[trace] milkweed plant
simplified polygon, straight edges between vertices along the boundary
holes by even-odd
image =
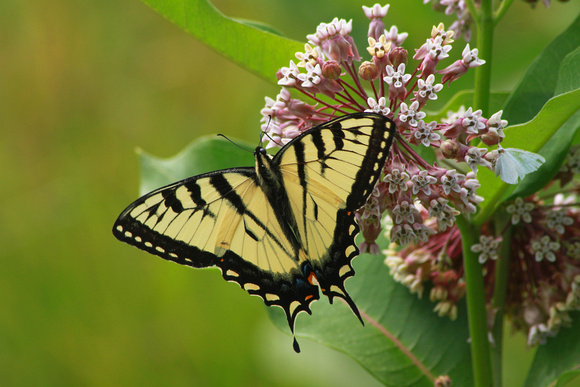
[[[401,368],[378,372],[347,345],[329,344],[348,353],[386,385],[501,385],[502,345],[504,322],[527,337],[528,347],[547,347],[561,335],[580,347],[580,321],[580,204],[579,200],[580,146],[576,134],[580,101],[577,44],[563,49],[563,42],[580,38],[578,20],[554,42],[552,51],[540,55],[516,90],[491,108],[496,95],[490,91],[491,61],[501,62],[502,58],[492,58],[493,31],[513,1],[469,0],[423,0],[436,10],[457,18],[448,27],[441,23],[431,27],[395,25],[388,15],[390,5],[362,6],[363,13],[348,20],[338,17],[319,24],[299,50],[288,52],[286,62],[268,76],[281,87],[276,98],[267,97],[260,125],[268,148],[279,148],[310,128],[342,115],[358,112],[373,112],[393,119],[398,129],[381,178],[367,202],[355,215],[361,230],[359,249],[388,270],[382,272],[419,299],[441,326],[455,331],[462,322],[467,325],[468,337],[461,343],[471,370],[456,371],[460,361],[442,364],[429,358],[434,354],[415,349],[402,332],[367,313],[369,325],[396,332],[386,336],[399,350]],[[533,92],[526,83],[550,71],[556,74],[546,99],[530,102]],[[580,364],[580,351],[569,349],[557,370],[545,362],[551,382]],[[450,98],[455,81],[469,72],[476,72],[473,92]],[[361,23],[366,19],[368,26],[366,41],[355,41],[352,35],[353,23]],[[423,35],[423,45],[409,48],[405,41],[410,33]],[[454,102],[441,112],[430,106],[440,97]],[[522,114],[522,105],[537,104],[533,114]],[[400,371],[409,365],[416,372],[407,374]],[[385,306],[385,315],[401,312]],[[217,12],[212,15],[237,24]],[[426,329],[423,335],[438,335]],[[544,352],[556,356],[553,348]],[[549,56],[559,55],[559,62]],[[551,1],[542,0],[547,8]],[[527,0],[533,7],[537,1]]]

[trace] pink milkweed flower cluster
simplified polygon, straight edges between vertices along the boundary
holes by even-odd
[[[465,295],[461,238],[455,222],[456,215],[468,216],[476,211],[483,198],[476,194],[480,184],[477,178],[478,167],[494,170],[498,157],[497,152],[471,145],[471,139],[489,146],[499,144],[505,137],[504,128],[508,125],[500,110],[487,119],[480,110],[463,107],[439,122],[428,118],[426,108],[443,91],[443,84],[450,84],[472,69],[485,63],[478,55],[478,51],[467,44],[454,61],[452,47],[455,31],[447,30],[442,23],[432,28],[423,45],[411,53],[403,46],[408,34],[400,31],[397,26],[386,26],[384,20],[390,6],[363,7],[364,14],[370,20],[366,47],[358,48],[351,36],[352,22],[336,18],[329,23],[321,23],[309,38],[303,52],[295,53],[296,58],[277,72],[278,83],[282,88],[276,99],[266,98],[266,105],[262,110],[262,129],[267,148],[283,146],[304,131],[338,116],[359,112],[373,112],[391,118],[396,124],[398,130],[380,180],[366,204],[355,213],[364,239],[359,246],[361,252],[380,253],[376,239],[384,231],[392,243],[384,253],[394,278],[421,296],[427,282],[431,284],[430,298],[436,303],[435,312],[454,318],[457,314],[457,302]],[[478,247],[480,261],[486,267],[496,262],[501,238],[485,234]],[[536,249],[548,259],[551,245],[540,239]]]

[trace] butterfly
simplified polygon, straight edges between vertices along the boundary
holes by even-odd
[[[293,336],[295,320],[300,311],[311,314],[310,304],[319,298],[319,288],[332,304],[334,297],[343,298],[362,323],[359,310],[345,289],[345,280],[355,274],[350,262],[359,252],[354,240],[359,228],[355,221],[355,211],[365,203],[382,173],[396,130],[394,122],[384,116],[372,113],[355,113],[337,118],[310,129],[293,139],[272,157],[260,146],[255,149],[255,167],[230,168],[197,175],[160,188],[141,197],[123,211],[114,224],[113,233],[119,240],[171,261],[198,268],[215,266],[221,269],[223,279],[237,283],[250,294],[260,296],[269,307],[275,305],[283,308]],[[294,336],[294,350],[301,351]]]
[[[516,184],[527,175],[537,170],[546,160],[541,155],[515,148],[502,148],[498,143],[498,154],[495,163],[495,172],[496,176],[500,176],[501,180],[509,184]]]

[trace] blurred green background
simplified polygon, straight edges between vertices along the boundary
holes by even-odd
[[[257,144],[260,114],[266,96],[275,97],[279,88],[236,67],[160,17],[137,0],[1,0],[0,5],[0,258],[0,385],[174,385],[331,386],[372,385],[374,380],[346,357],[302,338],[303,354],[293,354],[290,337],[276,330],[269,322],[262,301],[223,281],[217,270],[190,270],[161,260],[115,240],[109,230],[120,211],[138,196],[138,166],[134,148],[139,147],[153,154],[169,158],[198,136],[219,132]],[[510,91],[532,59],[580,13],[579,3],[555,3],[547,11],[541,5],[535,10],[517,0],[498,30],[493,67],[494,90]],[[309,1],[219,0],[214,4],[228,16],[258,20],[271,24],[286,36],[302,41],[321,22],[328,22],[335,16],[353,20],[360,52],[365,54],[367,21],[357,2],[334,3],[331,7]],[[448,26],[453,19],[422,5],[422,1],[392,0],[386,23],[410,33],[406,49],[418,48],[427,38],[432,25],[442,21]],[[523,347],[524,338],[517,336],[508,342],[506,384],[519,385],[533,354]],[[460,88],[470,86],[469,77],[444,90],[440,98],[447,99]],[[460,39],[451,55],[457,59],[464,43]]]

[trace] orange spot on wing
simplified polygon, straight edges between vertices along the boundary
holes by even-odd
[[[318,282],[316,277],[314,273],[312,272],[311,271],[308,277],[308,282],[313,285],[318,285]]]

